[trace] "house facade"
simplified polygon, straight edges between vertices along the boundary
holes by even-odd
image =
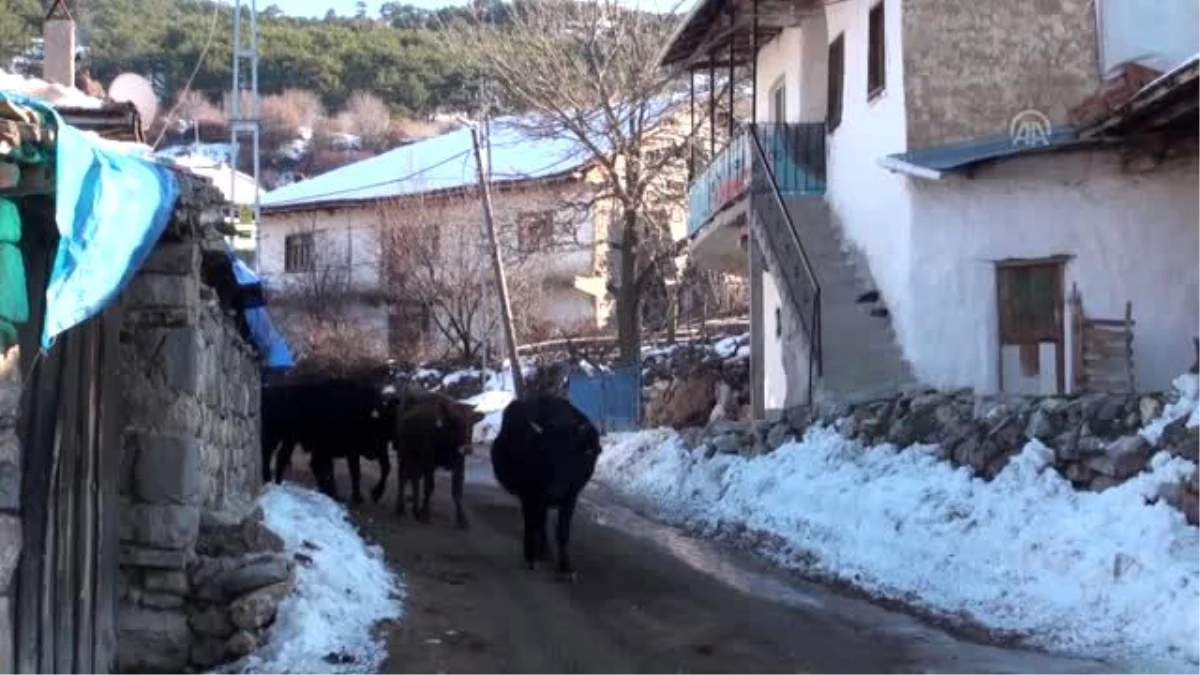
[[[926,0],[850,0],[834,3],[774,0],[702,0],[683,21],[661,55],[661,64],[703,76],[718,64],[742,64],[751,70],[756,103],[750,124],[710,165],[697,168],[690,194],[720,194],[721,199],[691,199],[691,246],[696,263],[744,273],[752,279],[756,414],[802,404],[853,402],[916,386],[1032,394],[1121,389],[1162,390],[1193,361],[1197,322],[1197,198],[1195,54],[1198,50],[1196,2],[1162,2],[1151,8],[1127,0],[975,3]]]
[[[282,299],[319,295],[332,283],[351,291],[343,311],[374,343],[374,348],[399,357],[420,342],[426,356],[436,357],[462,340],[474,340],[498,347],[502,338],[492,284],[492,262],[485,242],[470,129],[465,128],[427,139],[268,193],[262,200],[261,272]],[[522,340],[534,339],[536,333],[588,332],[606,325],[611,309],[606,277],[609,228],[609,205],[597,194],[589,162],[569,139],[529,138],[512,119],[502,118],[490,123],[490,186],[495,221]],[[412,285],[439,285],[440,307],[429,307]],[[678,208],[676,229],[682,238],[684,212]],[[446,302],[446,295],[462,293],[461,302]],[[396,280],[401,275],[409,281],[408,290]]]

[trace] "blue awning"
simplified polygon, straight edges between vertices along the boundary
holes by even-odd
[[[965,171],[985,162],[1004,160],[1041,153],[1078,149],[1096,145],[1095,141],[1080,140],[1075,130],[1068,127],[1051,127],[1046,133],[1033,137],[1014,138],[1011,134],[996,135],[885,156],[877,162],[887,169],[923,178],[940,179],[944,174]]]
[[[240,287],[247,292],[244,297],[255,297],[258,301],[244,305],[243,312],[251,333],[252,339],[264,363],[267,368],[289,368],[294,366],[294,359],[290,349],[283,337],[275,328],[263,303],[262,279],[240,259],[235,254],[231,246],[226,243],[226,251],[231,263],[235,277]]]
[[[65,123],[52,107],[40,100],[0,91],[0,100],[39,111],[45,121],[53,121],[57,133],[55,164],[56,223],[60,239],[46,292],[46,310],[41,341],[43,349],[48,349],[58,335],[99,313],[117,297],[144,262],[165,229],[179,194],[178,179],[168,167],[98,144],[82,132]]]

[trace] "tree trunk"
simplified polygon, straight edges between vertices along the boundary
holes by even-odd
[[[621,365],[628,365],[640,363],[641,353],[641,329],[640,294],[637,281],[637,238],[636,221],[637,215],[635,211],[627,211],[624,216],[624,230],[619,251],[620,267],[616,303],[619,354],[617,359]]]

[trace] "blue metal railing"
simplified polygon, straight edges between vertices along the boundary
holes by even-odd
[[[826,186],[825,165],[825,123],[770,123],[750,125],[736,133],[729,144],[695,177],[689,188],[688,234],[693,237],[710,222],[715,214],[746,195],[751,185],[751,163],[753,152],[747,135],[753,129],[778,184],[781,196],[785,197],[808,194],[823,194]]]

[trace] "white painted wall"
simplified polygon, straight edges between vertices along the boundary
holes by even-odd
[[[379,214],[372,208],[352,208],[273,214],[264,214],[261,241],[262,252],[261,271],[270,288],[283,291],[303,281],[302,274],[285,272],[285,242],[288,235],[316,231],[314,242],[318,262],[346,270],[352,283],[359,289],[378,289],[380,278]]]
[[[757,72],[757,82],[755,106],[756,118],[760,121],[769,121],[771,89],[782,79],[786,93],[786,110],[790,121],[794,121],[796,115],[800,109],[800,71],[802,67],[801,54],[801,28],[790,28],[785,30],[761,48],[758,55]]]
[[[877,158],[907,150],[907,141],[900,0],[885,0],[886,89],[875,100],[867,101],[868,15],[873,0],[847,0],[826,5],[828,41],[844,34],[845,72],[841,123],[828,138],[827,199],[834,222],[841,225],[846,242],[861,249],[891,313],[893,325],[902,344],[914,339],[923,330],[912,314],[913,299],[909,286],[912,222],[908,179],[878,167]]]
[[[947,387],[967,386],[990,392],[997,390],[997,320],[994,261],[1006,258],[1036,258],[1062,254],[1074,256],[1066,265],[1066,292],[1077,283],[1086,313],[1093,318],[1123,318],[1125,301],[1133,302],[1135,359],[1140,390],[1163,390],[1193,363],[1194,353],[1191,343],[1200,323],[1197,252],[1200,242],[1196,161],[1141,174],[1123,173],[1114,154],[1076,153],[1032,157],[1006,162],[979,172],[974,179],[952,178],[942,182],[913,180],[911,299],[905,310],[921,330],[908,332],[904,344],[920,378],[931,385]],[[1067,383],[1073,378],[1068,360]]]
[[[785,410],[788,388],[784,365],[784,351],[783,340],[777,329],[778,320],[776,310],[782,307],[783,303],[777,287],[770,272],[762,272],[763,303],[764,357],[763,361],[764,371],[764,411]]]
[[[1099,50],[1102,73],[1107,73],[1123,62],[1134,60],[1161,71],[1167,71],[1195,55],[1200,49],[1200,4],[1193,0],[1097,0],[1097,19],[1099,30]]]

